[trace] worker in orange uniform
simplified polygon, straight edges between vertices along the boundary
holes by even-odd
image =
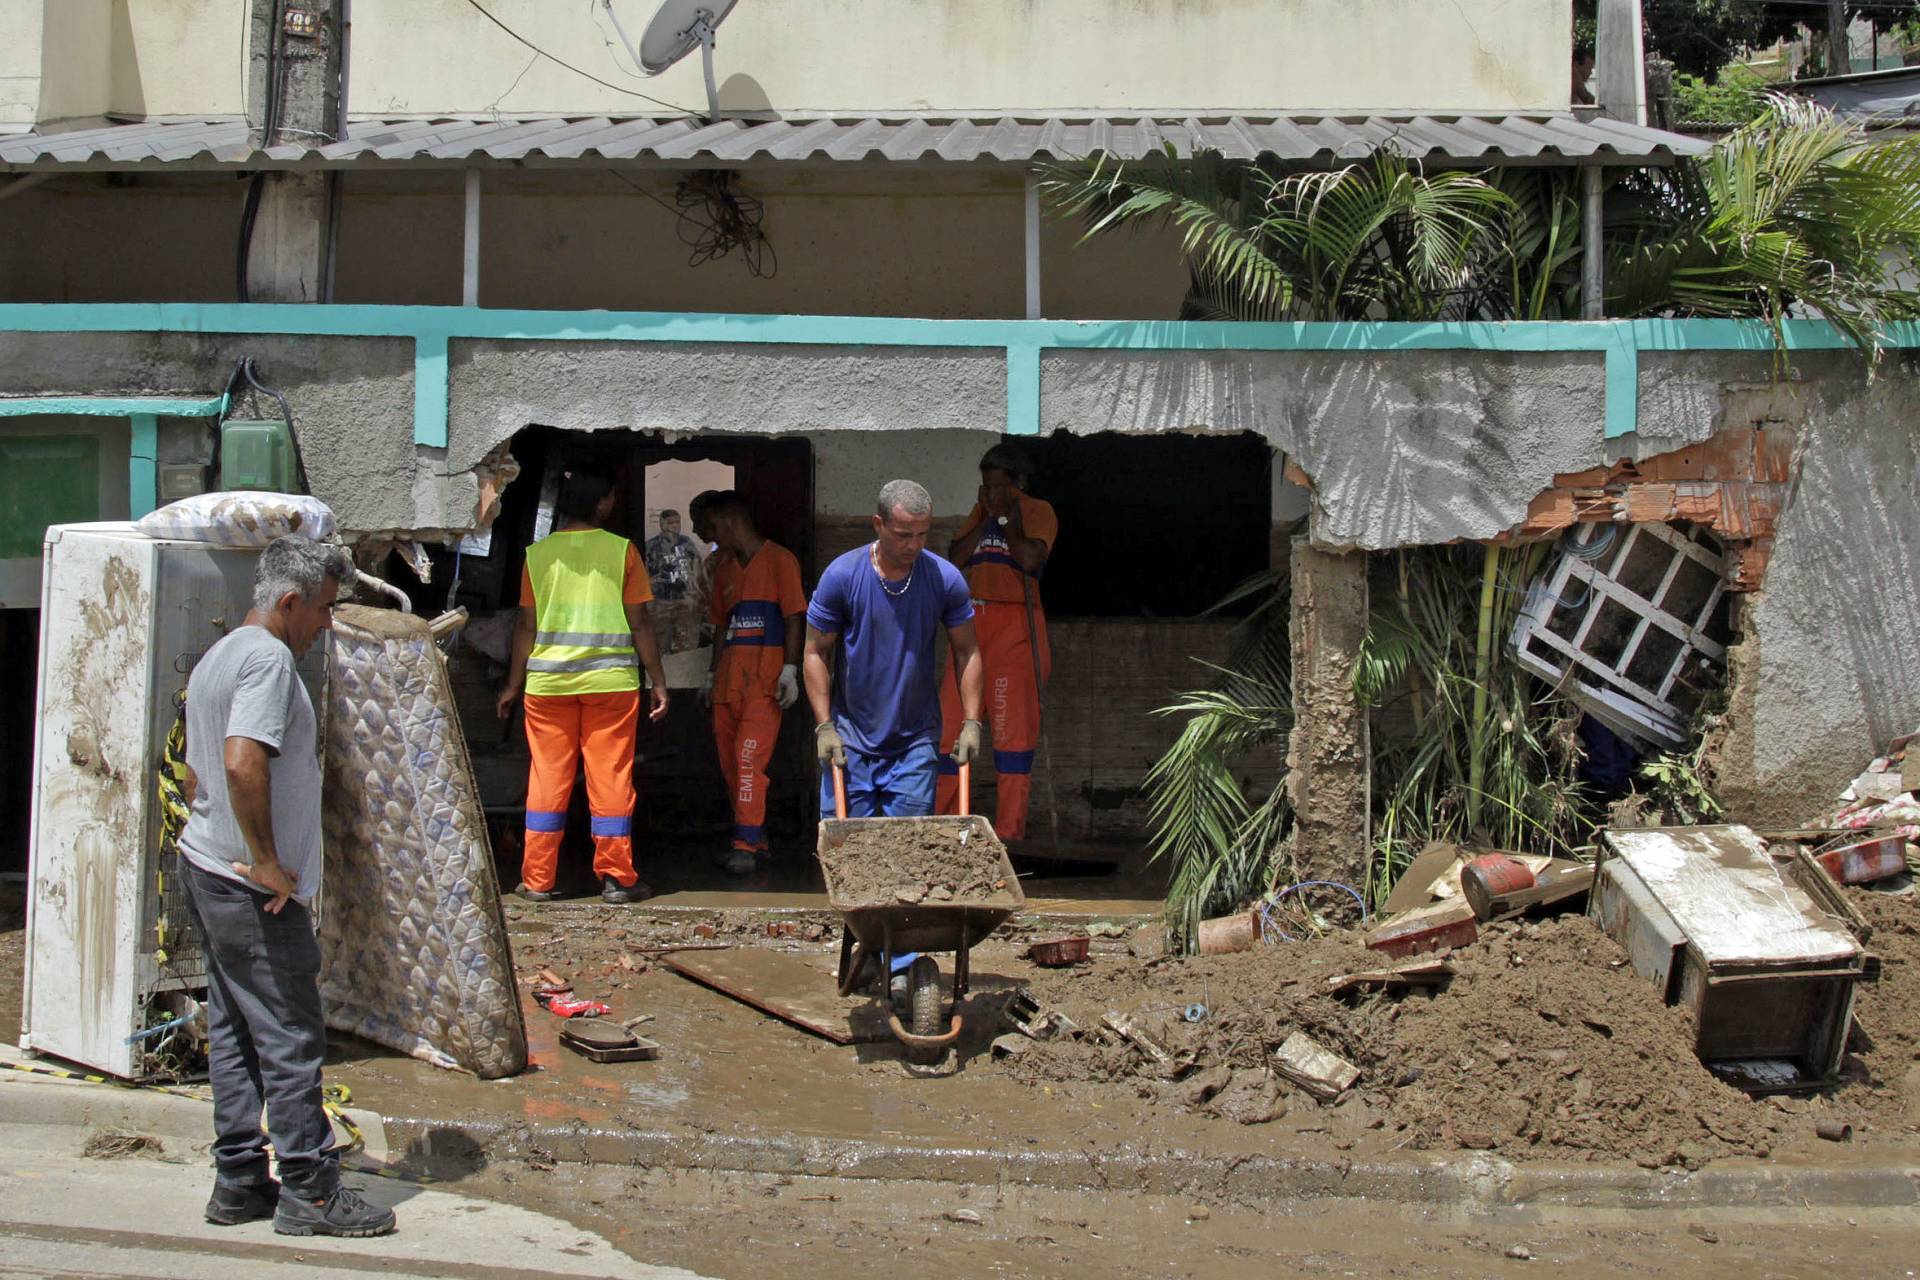
[[[1040,733],[1040,686],[1052,669],[1037,581],[1057,537],[1058,521],[1051,505],[1026,493],[1033,469],[1025,453],[1004,442],[991,448],[981,459],[978,499],[947,555],[963,572],[973,599],[976,633],[985,670],[986,706],[998,784],[993,828],[1003,841],[1024,838],[1031,791],[1031,772]],[[936,811],[945,814],[957,813],[958,767],[950,753],[962,721],[960,700],[950,663],[941,683],[943,729]]]
[[[521,613],[514,636],[507,682],[497,698],[497,712],[504,720],[524,689],[526,731],[531,754],[520,896],[537,902],[555,899],[559,852],[578,764],[584,757],[594,850],[593,866],[606,902],[627,904],[651,893],[638,879],[632,856],[633,777],[643,666],[651,682],[649,719],[659,721],[667,710],[666,681],[648,608],[653,593],[640,553],[630,541],[603,529],[615,502],[607,475],[578,465],[564,473],[556,507],[557,529],[527,549],[521,584]]]
[[[765,826],[769,764],[785,711],[797,701],[806,604],[797,557],[759,533],[748,504],[735,490],[701,493],[691,509],[698,536],[717,545],[712,561],[707,617],[714,628],[711,662],[702,697],[712,707],[714,732],[723,775],[728,779],[734,820],[730,847],[719,862],[730,875],[752,873],[757,855],[768,852]]]

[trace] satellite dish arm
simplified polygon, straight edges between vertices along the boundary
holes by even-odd
[[[696,11],[696,17],[683,34],[697,39],[701,47],[704,78],[709,108],[708,119],[714,121],[720,118],[714,67],[715,28],[712,10],[703,8]],[[600,0],[601,6],[608,15],[623,46],[636,66],[650,78],[657,73],[647,70],[639,52],[618,17],[611,0]]]

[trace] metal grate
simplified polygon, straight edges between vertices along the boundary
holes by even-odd
[[[1728,638],[1725,556],[1706,535],[1660,524],[1582,525],[1564,543],[1559,561],[1531,587],[1511,639],[1522,668],[1554,683],[1614,732],[1642,744],[1680,746],[1688,739],[1687,722],[1701,695],[1720,683]]]

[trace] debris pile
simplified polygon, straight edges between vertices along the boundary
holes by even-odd
[[[1060,1014],[1080,1031],[1033,1044],[1005,1060],[1005,1070],[1032,1081],[1121,1080],[1160,1102],[1246,1123],[1335,1113],[1348,1129],[1385,1129],[1410,1149],[1478,1149],[1551,1158],[1628,1158],[1652,1166],[1698,1163],[1722,1155],[1766,1156],[1787,1126],[1787,1117],[1721,1082],[1694,1057],[1688,1015],[1653,998],[1621,948],[1584,917],[1489,925],[1476,942],[1445,956],[1446,973],[1420,973],[1446,982],[1349,981],[1355,974],[1383,975],[1382,956],[1345,937],[1256,948],[1246,953],[1037,975],[1028,992],[1041,1011]],[[1105,1022],[1113,1012],[1161,1049],[1157,1055]]]

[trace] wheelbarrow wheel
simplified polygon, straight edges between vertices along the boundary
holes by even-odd
[[[923,955],[916,958],[909,967],[907,978],[910,1014],[910,1031],[917,1036],[939,1036],[945,1029],[941,1015],[943,991],[941,974],[937,964],[930,956]],[[937,1060],[941,1051],[911,1050],[910,1054],[917,1061]]]

